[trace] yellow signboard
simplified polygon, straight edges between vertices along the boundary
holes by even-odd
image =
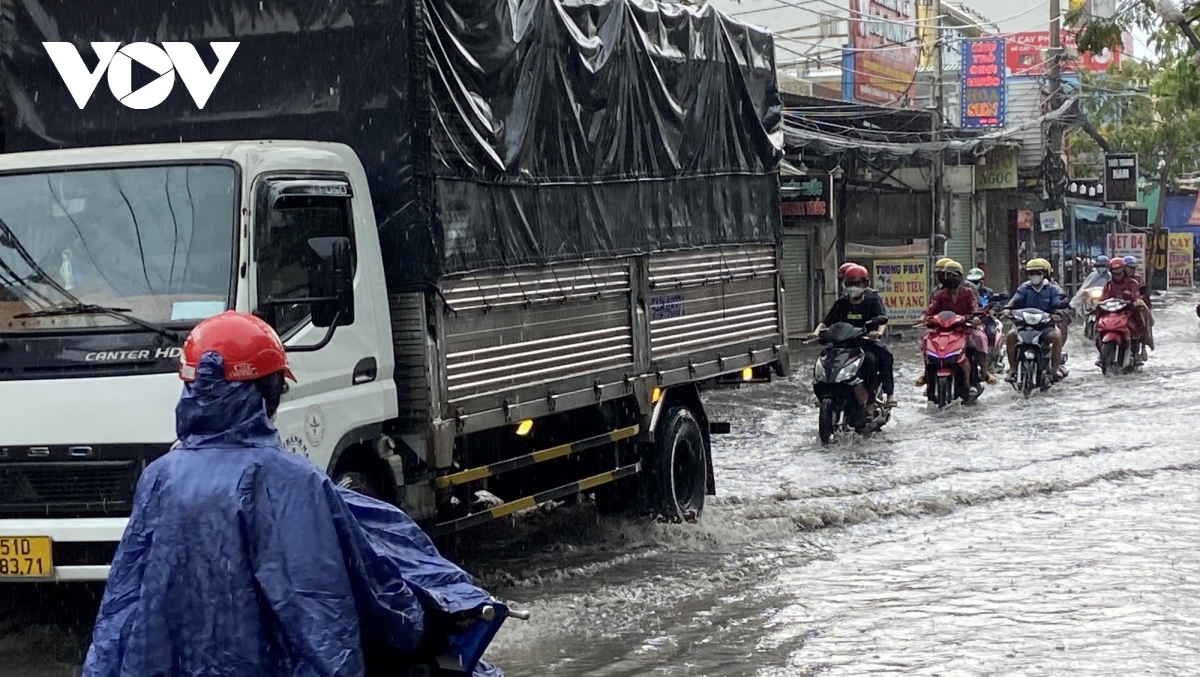
[[[1016,150],[1008,148],[995,148],[987,153],[982,159],[983,163],[978,163],[974,166],[975,186],[976,190],[986,190],[1015,189],[1018,184],[1018,155]]]
[[[1170,286],[1192,287],[1194,283],[1193,276],[1193,251],[1194,239],[1192,233],[1170,233],[1169,237],[1168,254],[1168,282]]]
[[[889,318],[894,319],[918,319],[928,306],[927,273],[928,260],[913,258],[911,259],[878,259],[873,262],[874,272],[874,286],[887,309]]]

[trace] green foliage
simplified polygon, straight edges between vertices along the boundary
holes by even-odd
[[[1119,0],[1116,15],[1109,19],[1090,18],[1086,15],[1082,6],[1069,10],[1064,17],[1064,27],[1076,29],[1076,43],[1081,51],[1097,53],[1106,48],[1115,51],[1123,49],[1123,33],[1137,30],[1149,37],[1149,46],[1160,55],[1168,57],[1196,51],[1179,26],[1167,24],[1154,7],[1152,0]],[[1200,2],[1188,2],[1180,0],[1180,4],[1193,27],[1200,16]]]
[[[1091,123],[1110,144],[1114,152],[1137,152],[1142,171],[1168,186],[1174,184],[1182,173],[1196,171],[1200,166],[1200,82],[1194,69],[1181,55],[1175,55],[1156,65],[1126,59],[1119,68],[1103,74],[1081,74],[1081,104]],[[1076,131],[1071,141],[1072,149],[1099,156],[1099,149],[1093,140]],[[1168,163],[1160,174],[1157,167],[1160,158]]]

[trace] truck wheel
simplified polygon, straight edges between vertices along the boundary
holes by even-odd
[[[380,495],[376,488],[365,475],[359,472],[351,471],[339,474],[335,479],[335,482],[338,486],[372,498],[379,499]]]
[[[655,468],[653,489],[657,497],[658,509],[661,515],[670,522],[694,521],[701,516],[705,500],[707,475],[706,468],[706,449],[700,425],[690,410],[684,407],[674,407],[668,411],[655,437],[653,463]]]

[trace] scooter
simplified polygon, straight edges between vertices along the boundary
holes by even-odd
[[[1054,382],[1050,366],[1051,348],[1044,340],[1045,333],[1054,327],[1052,314],[1033,308],[1026,308],[1011,311],[1017,331],[1016,368],[1016,380],[1013,386],[1028,399],[1035,388],[1046,392]],[[1061,358],[1065,365],[1067,358],[1067,354],[1064,347]]]
[[[868,361],[860,342],[867,340],[866,334],[887,323],[887,316],[879,316],[867,322],[865,327],[861,328],[842,322],[836,323],[824,330],[818,338],[819,342],[828,346],[820,354],[813,368],[813,388],[819,403],[819,434],[822,444],[830,444],[837,432],[851,430],[864,435],[877,431],[890,420],[890,410],[884,403],[878,378],[872,373],[863,374],[863,366]]]
[[[972,329],[968,317],[956,314],[948,310],[926,320],[928,329],[921,339],[922,351],[925,357],[926,398],[942,409],[955,400],[961,400],[965,403],[973,402],[982,394],[983,386],[979,378],[978,369],[967,356],[968,339]]]
[[[1141,341],[1132,337],[1131,326],[1136,308],[1130,301],[1117,298],[1111,298],[1098,304],[1095,311],[1096,333],[1095,341],[1099,356],[1098,362],[1103,375],[1116,374],[1127,374],[1140,370],[1141,366],[1137,359],[1141,352]]]
[[[1096,327],[1097,323],[1097,317],[1095,311],[1103,292],[1103,287],[1092,287],[1081,291],[1083,304],[1082,313],[1086,317],[1084,329],[1084,336],[1086,340],[1095,340],[1097,337]]]
[[[425,636],[419,647],[413,652],[401,652],[365,630],[362,634],[366,677],[489,677],[500,674],[499,670],[480,659],[506,619],[529,620],[529,611],[516,611],[494,598],[488,603],[471,611],[449,614],[427,610]]]
[[[980,304],[983,309],[982,318],[984,329],[988,342],[988,371],[993,374],[1003,373],[1005,359],[1004,340],[1005,332],[1003,324],[998,315],[1000,310],[1010,297],[1005,294],[996,294],[991,297],[981,296]]]

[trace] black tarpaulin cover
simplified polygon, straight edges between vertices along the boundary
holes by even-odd
[[[15,0],[4,4],[3,64],[6,150],[189,140],[291,138],[339,141],[355,147],[368,171],[392,286],[460,271],[722,243],[775,242],[779,225],[774,171],[781,154],[781,105],[776,87],[771,36],[712,10],[629,0],[286,0]],[[193,42],[209,69],[216,63],[209,41],[239,40],[239,48],[202,111],[181,82],[159,107],[137,111],[117,102],[102,79],[84,110],[78,109],[41,42],[66,40],[76,45],[90,69],[96,64],[89,42]]]

